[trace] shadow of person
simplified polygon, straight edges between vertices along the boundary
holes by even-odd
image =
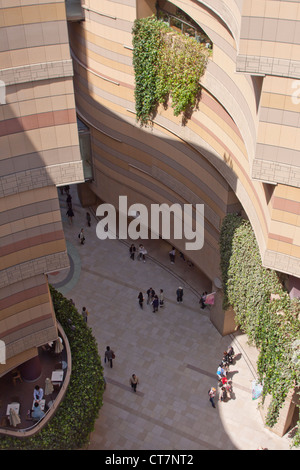
[[[241,360],[242,355],[243,354],[240,353],[236,354],[234,360],[233,359],[233,364],[235,364],[237,360],[238,361],[240,358]]]
[[[226,376],[228,380],[232,380],[232,377],[236,374],[240,372],[238,370],[234,370],[232,371],[228,371]]]

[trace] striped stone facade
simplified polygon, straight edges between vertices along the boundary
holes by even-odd
[[[0,244],[1,265],[0,270],[0,337],[6,347],[6,364],[0,364],[0,375],[37,355],[37,347],[58,338],[57,327],[49,292],[46,273],[69,267],[57,193],[57,186],[84,181],[79,147],[73,85],[73,67],[70,55],[65,6],[64,1],[33,1],[1,0],[0,5],[1,20],[0,35],[0,79],[5,86],[5,98],[0,107]]]
[[[292,72],[297,55],[298,2],[218,0],[202,1],[183,0],[170,2],[172,9],[178,7],[200,25],[213,43],[213,52],[202,80],[203,89],[199,107],[183,127],[181,118],[173,117],[171,105],[166,109],[160,107],[151,128],[140,128],[135,119],[134,88],[134,74],[132,64],[132,27],[135,19],[155,13],[155,1],[114,0],[90,1],[82,2],[84,21],[68,25],[75,74],[74,81],[77,111],[89,128],[93,137],[94,192],[103,200],[116,204],[118,194],[128,194],[131,203],[138,201],[149,205],[156,202],[205,203],[205,244],[200,253],[193,253],[193,260],[211,280],[219,276],[218,240],[221,222],[226,213],[243,208],[255,232],[264,265],[294,276],[300,277],[299,201],[298,144],[299,114],[291,96],[297,74]],[[254,31],[258,14],[263,18],[259,25],[268,24],[268,15],[274,19],[273,27],[286,29],[293,15],[294,36],[288,35],[292,48],[289,53],[290,66],[288,74],[278,74],[274,63],[282,56],[266,54],[268,60],[273,60],[273,69],[252,68],[243,64],[250,61],[250,44],[257,44],[256,58],[264,59],[263,39]],[[280,31],[273,40],[274,52],[280,40],[285,44],[282,59],[287,53],[287,38],[283,40]],[[167,2],[161,1],[160,5],[165,9]]]
[[[132,28],[135,19],[155,13],[156,0],[77,0],[67,0],[67,6],[76,6],[76,14],[66,17],[66,6],[63,0],[0,0],[1,23],[0,34],[0,222],[1,226],[0,317],[0,336],[8,345],[8,364],[0,367],[0,374],[36,354],[36,346],[55,338],[57,333],[45,275],[49,272],[65,268],[68,262],[57,197],[57,186],[84,181],[78,138],[76,113],[90,130],[94,179],[89,185],[98,198],[118,206],[118,195],[128,195],[128,204],[139,202],[149,206],[153,203],[205,203],[205,243],[203,249],[192,254],[193,261],[212,281],[219,276],[219,237],[222,220],[228,212],[241,211],[249,218],[255,233],[264,266],[300,278],[299,104],[300,100],[299,71],[299,2],[291,0],[175,0],[168,5],[179,8],[192,18],[208,35],[213,44],[212,53],[202,80],[202,96],[198,107],[184,126],[181,117],[174,117],[171,106],[159,108],[151,127],[142,127],[136,122],[134,92],[135,83],[132,62]],[[170,240],[180,251],[184,251],[184,241]],[[167,2],[160,0],[161,6],[168,8]]]

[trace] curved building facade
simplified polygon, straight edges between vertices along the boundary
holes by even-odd
[[[1,92],[0,107],[0,270],[0,338],[5,357],[0,357],[0,377],[16,367],[23,366],[29,380],[36,378],[40,372],[38,347],[58,338],[57,325],[48,285],[47,273],[67,268],[69,264],[58,198],[57,187],[84,181],[82,160],[80,155],[73,85],[73,70],[69,47],[65,2],[58,0],[50,2],[35,0],[28,2],[16,0],[0,1],[0,88]]]
[[[140,202],[149,206],[153,203],[205,203],[205,242],[202,250],[193,254],[193,261],[212,281],[219,276],[219,257],[218,242],[222,219],[229,212],[242,210],[249,219],[255,233],[264,266],[290,275],[290,285],[300,277],[300,225],[299,83],[299,29],[300,11],[299,2],[262,0],[161,1],[149,0],[89,0],[82,3],[82,21],[69,23],[69,37],[74,69],[74,81],[77,115],[90,129],[94,178],[89,187],[100,199],[118,205],[118,195],[127,194],[129,203]],[[211,40],[213,51],[201,81],[202,93],[199,106],[183,126],[181,117],[175,117],[171,106],[160,107],[150,127],[141,127],[136,121],[134,92],[135,80],[132,62],[132,29],[135,19],[157,14],[157,7],[173,16],[182,17],[182,13],[200,27]],[[178,240],[170,240],[179,250],[184,251]]]
[[[87,200],[90,194],[117,207],[119,195],[127,195],[129,205],[138,202],[150,207],[153,203],[205,204],[204,245],[201,250],[187,254],[212,282],[220,277],[219,238],[222,221],[227,213],[241,211],[251,222],[259,247],[263,265],[289,275],[289,287],[299,286],[300,270],[300,107],[300,5],[298,1],[258,0],[65,0],[2,0],[0,4],[1,18],[0,65],[0,135],[1,291],[0,338],[7,346],[7,365],[0,365],[0,376],[17,365],[36,356],[38,346],[56,338],[57,330],[45,274],[68,267],[68,261],[57,197],[57,187],[86,181],[81,154],[90,153],[92,176],[80,189],[81,198]],[[157,14],[157,9],[189,26],[189,22],[209,39],[212,51],[205,73],[201,80],[202,90],[199,105],[184,124],[181,116],[175,118],[171,105],[160,106],[150,126],[140,126],[135,115],[135,80],[133,64],[132,30],[135,20]],[[170,243],[184,253],[184,241],[171,239]],[[214,320],[222,334],[229,331],[222,321]]]

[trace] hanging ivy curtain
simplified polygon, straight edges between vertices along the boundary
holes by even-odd
[[[133,63],[135,75],[135,99],[137,120],[144,124],[148,122],[153,116],[159,103],[166,103],[170,97],[175,117],[193,107],[194,107],[200,91],[200,78],[204,74],[210,51],[194,39],[176,32],[153,16],[147,18],[143,18],[135,21],[133,29]]]

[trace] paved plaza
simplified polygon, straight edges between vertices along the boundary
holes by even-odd
[[[49,281],[68,298],[73,298],[79,313],[84,305],[89,310],[88,323],[97,341],[102,361],[107,344],[115,351],[116,357],[112,368],[103,363],[105,377],[107,384],[103,402],[88,449],[113,450],[254,450],[260,447],[279,450],[289,449],[290,441],[287,436],[281,438],[265,428],[256,401],[252,401],[251,384],[255,377],[255,348],[248,346],[245,336],[239,333],[222,337],[210,321],[208,308],[200,309],[199,294],[210,289],[210,283],[195,267],[190,266],[177,256],[175,264],[169,263],[168,252],[172,247],[164,240],[145,240],[144,244],[148,251],[146,263],[129,259],[129,241],[111,240],[100,241],[96,236],[96,219],[92,215],[92,227],[87,226],[85,216],[87,210],[81,207],[76,195],[76,187],[72,187],[74,218],[71,225],[66,217],[66,196],[60,196],[62,216],[70,261],[70,269],[49,275]],[[231,344],[239,355],[235,365],[231,366],[229,376],[233,382],[233,399],[225,403],[216,401],[216,409],[212,408],[207,393],[211,386],[217,387],[216,372],[224,350]],[[153,314],[152,307],[144,303],[144,308],[140,309],[137,297],[141,290],[146,298],[146,291],[150,286],[157,292],[163,288],[165,296],[165,306]],[[129,385],[129,379],[133,372],[140,378],[136,394]],[[183,305],[176,302],[176,290],[180,285],[184,290]],[[84,230],[86,241],[82,247],[77,237],[82,226]]]

